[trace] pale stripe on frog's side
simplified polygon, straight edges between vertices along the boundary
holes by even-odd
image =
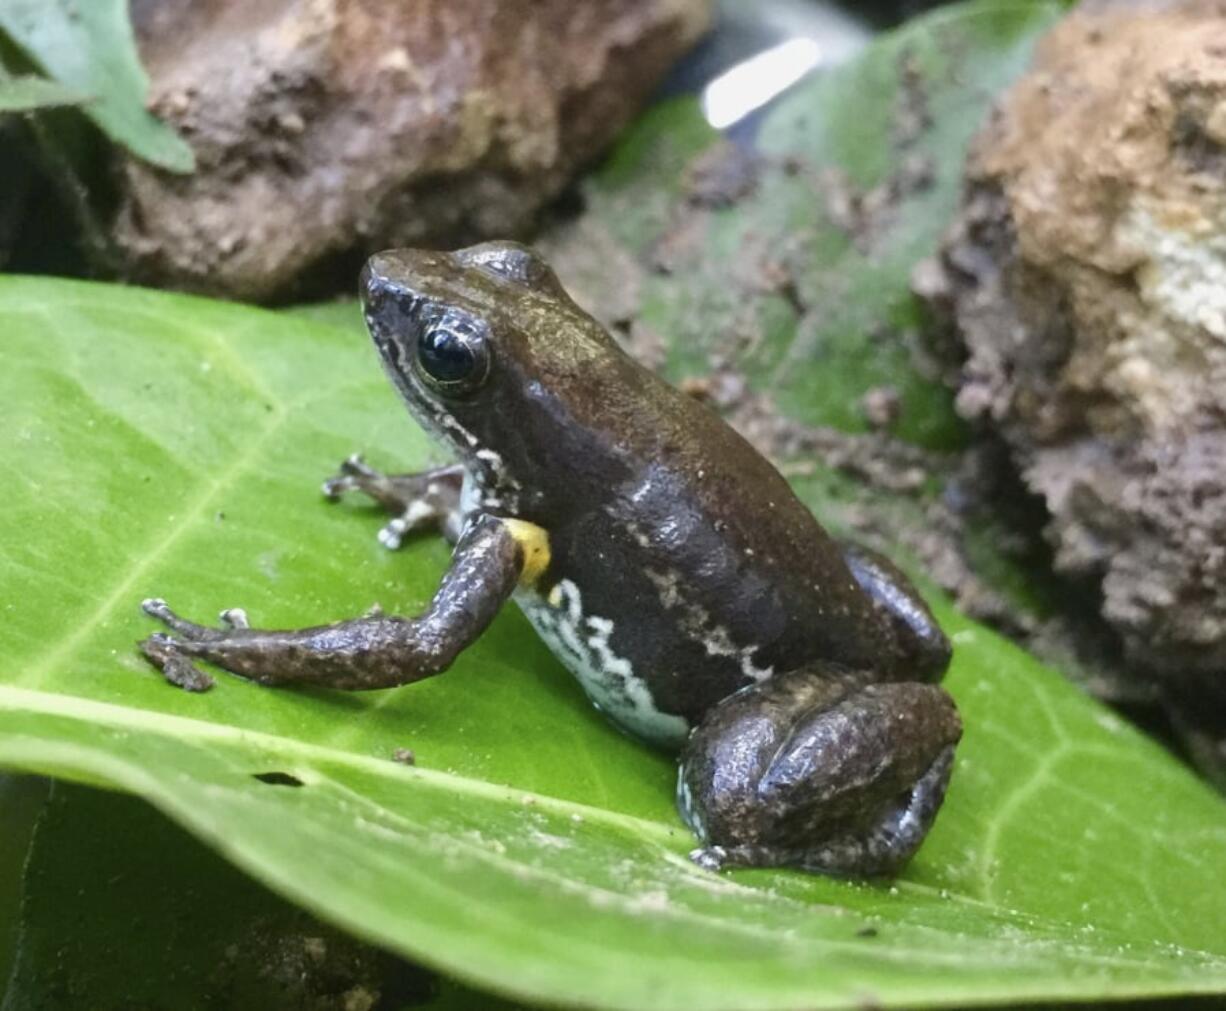
[[[572,580],[562,579],[551,589],[548,601],[530,589],[517,591],[516,600],[543,641],[580,682],[590,700],[616,723],[642,739],[661,746],[677,748],[682,744],[691,727],[683,717],[660,712],[645,680],[636,675],[629,660],[614,653],[609,643],[615,625],[608,617],[583,614],[582,593]]]

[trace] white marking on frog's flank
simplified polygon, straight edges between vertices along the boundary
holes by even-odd
[[[759,646],[737,647],[726,627],[714,623],[708,611],[700,605],[685,599],[679,574],[673,571],[662,571],[647,569],[646,574],[658,593],[661,605],[666,609],[681,610],[680,626],[687,635],[701,644],[708,656],[737,658],[744,677],[756,682],[765,681],[773,675],[773,667],[759,667],[752,660]]]
[[[616,673],[624,678],[633,678],[633,667],[627,659],[615,655],[608,643],[614,628],[613,622],[603,618],[594,616],[587,619],[588,628],[594,633],[586,639],[588,646],[596,652],[605,671]]]
[[[474,455],[476,458],[485,462],[492,470],[501,475],[505,474],[505,464],[502,456],[492,449],[485,448],[477,449]],[[517,485],[517,483],[507,477],[507,480]]]
[[[656,706],[647,682],[635,673],[630,660],[615,653],[609,641],[616,625],[610,618],[584,614],[580,590],[572,580],[562,579],[552,588],[546,599],[529,592],[517,592],[516,599],[544,642],[580,682],[591,701],[614,722],[643,739],[664,746],[680,746],[689,730],[689,724],[681,717],[661,712]]]

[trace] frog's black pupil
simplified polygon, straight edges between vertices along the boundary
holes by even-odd
[[[441,328],[433,328],[424,332],[419,342],[419,359],[422,367],[429,376],[441,382],[455,382],[467,378],[475,366],[475,358],[472,350],[463,338],[449,330]]]

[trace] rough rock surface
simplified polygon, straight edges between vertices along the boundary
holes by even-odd
[[[1045,499],[1057,569],[1069,575],[1099,581],[1102,615],[1121,637],[1129,661],[1154,675],[1208,764],[1226,768],[1221,742],[1226,726],[1226,3],[1193,0],[1179,3],[1090,3],[1065,19],[1041,44],[1033,70],[1010,91],[977,141],[969,163],[965,204],[940,257],[917,273],[916,287],[951,313],[962,349],[958,407],[967,417],[983,419],[1003,434],[1029,487]]]
[[[271,0],[257,5],[226,0],[133,0],[132,9],[143,59],[152,79],[151,107],[180,130],[196,152],[199,169],[193,176],[175,177],[130,159],[122,163],[116,237],[133,276],[147,282],[258,300],[291,292],[304,273],[382,246],[458,242],[523,232],[542,203],[558,193],[578,166],[594,157],[635,112],[670,65],[706,27],[710,0]]]

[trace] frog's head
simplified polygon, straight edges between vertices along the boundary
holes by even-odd
[[[571,301],[547,263],[530,248],[511,242],[491,242],[452,252],[400,249],[373,255],[362,272],[361,290],[366,322],[386,368],[416,418],[430,433],[454,449],[477,479],[488,507],[526,513],[534,496],[547,495],[551,484],[608,460],[611,450],[607,429],[621,398],[631,395],[641,373],[603,328]]]

